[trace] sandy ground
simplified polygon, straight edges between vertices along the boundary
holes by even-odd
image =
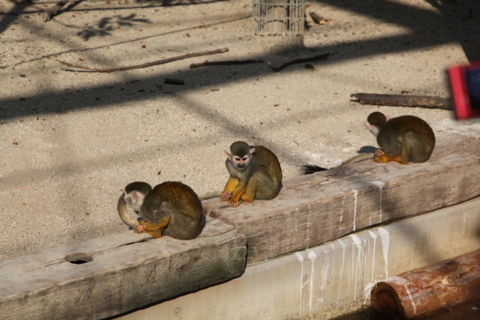
[[[448,110],[366,106],[350,100],[350,93],[363,92],[450,96],[444,70],[450,65],[480,58],[480,6],[478,2],[465,0],[323,0],[309,2],[307,13],[313,11],[329,20],[327,25],[317,25],[307,18],[310,27],[305,34],[305,48],[295,55],[266,51],[253,40],[252,0],[178,2],[91,0],[72,2],[50,22],[43,22],[41,12],[55,2],[35,1],[29,3],[0,0],[0,218],[0,262],[45,249],[127,230],[116,214],[116,202],[125,185],[138,179],[154,184],[169,180],[179,180],[189,185],[199,194],[222,189],[228,177],[224,164],[224,151],[236,140],[267,146],[279,156],[285,179],[300,175],[299,166],[308,163],[332,167],[353,156],[364,146],[377,146],[374,137],[362,125],[370,112],[379,110],[391,116],[413,114],[426,119],[436,131],[438,145],[470,136],[480,137],[480,123],[476,121],[456,123]],[[217,49],[228,47],[229,52],[213,56],[194,58],[141,69],[110,73],[75,71],[58,63],[56,59],[86,66],[107,68],[139,64],[194,52]],[[236,66],[220,66],[189,69],[190,64],[206,60],[263,59],[266,63]],[[330,59],[313,63],[314,71],[297,64],[275,73],[271,68],[292,59],[312,56],[329,52]],[[185,80],[184,86],[164,84],[165,77]]]

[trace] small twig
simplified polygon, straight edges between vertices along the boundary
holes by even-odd
[[[107,69],[97,68],[93,68],[76,65],[63,61],[57,59],[58,62],[63,64],[67,66],[82,69],[97,72],[109,72],[124,71],[128,70],[144,68],[148,67],[185,59],[195,57],[206,55],[210,55],[220,53],[228,52],[230,50],[227,48],[221,48],[223,49],[193,53],[175,57],[159,60],[139,65]]]
[[[327,19],[323,18],[324,17],[319,16],[314,12],[310,12],[310,17],[311,15],[312,20],[318,24],[323,25],[327,23]]]
[[[207,61],[207,60],[201,63],[195,63],[190,65],[190,68],[196,68],[204,66],[227,65],[238,64],[249,64],[262,63],[265,61],[263,60],[234,60],[214,61]]]
[[[308,58],[300,59],[296,59],[289,62],[285,63],[279,67],[275,68],[273,68],[271,69],[277,72],[288,66],[293,64],[307,62],[321,60],[328,58],[328,57],[330,54],[331,53],[326,53],[324,54],[315,56]]]
[[[362,104],[391,106],[412,107],[435,108],[443,109],[447,110],[451,110],[451,102],[449,98],[427,96],[405,95],[376,94],[363,93],[356,93],[351,95],[351,97],[356,98]]]

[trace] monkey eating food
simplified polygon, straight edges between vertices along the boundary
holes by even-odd
[[[427,161],[430,157],[435,145],[435,136],[433,131],[427,122],[417,117],[409,115],[388,119],[383,113],[377,112],[373,112],[368,117],[366,125],[369,130],[377,137],[377,142],[380,148],[375,151],[374,160],[380,163],[394,161],[404,164],[408,164],[410,162],[419,163]]]
[[[152,189],[148,183],[142,182],[134,182],[127,185],[124,192],[119,199],[118,204],[118,212],[123,222],[132,228],[137,233],[147,232],[155,238],[159,238],[166,235],[179,239],[186,240],[196,238],[201,232],[205,219],[203,212],[202,205],[196,193],[188,186],[182,183],[169,181],[158,185]],[[141,216],[139,223],[129,215],[126,208],[128,206]]]
[[[278,194],[281,188],[282,172],[279,161],[273,152],[262,146],[249,146],[246,142],[238,141],[232,144],[230,148],[230,152],[225,151],[229,157],[226,160],[226,166],[230,174],[230,177],[223,191],[220,196],[220,201],[228,201],[228,205],[232,207],[237,207],[241,201],[252,202],[256,199],[263,200],[269,200],[275,198]]]

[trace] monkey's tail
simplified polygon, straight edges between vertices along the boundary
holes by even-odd
[[[344,166],[350,164],[356,163],[368,160],[373,160],[375,154],[371,153],[363,153],[348,159],[341,163],[338,167]],[[324,171],[329,169],[321,167],[314,165],[304,165],[303,164],[302,169],[304,175],[311,174],[317,172]]]
[[[313,173],[327,170],[329,169],[321,167],[314,165],[303,165],[301,169],[302,169],[304,175],[313,174]]]
[[[139,225],[138,221],[130,216],[127,211],[123,192],[118,201],[118,203],[117,207],[119,215],[122,221],[128,226],[133,229],[138,225]]]
[[[343,162],[342,162],[340,166],[344,166],[349,164],[356,163],[368,160],[373,160],[374,158],[374,153],[363,153],[346,160]]]
[[[200,201],[201,201],[217,197],[220,197],[221,191],[214,191],[212,192],[208,192],[200,196],[199,197]]]

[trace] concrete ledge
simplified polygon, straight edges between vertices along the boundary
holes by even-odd
[[[480,239],[480,197],[467,202],[422,215],[365,230],[319,246],[260,262],[249,264],[245,272],[240,278],[191,294],[118,318],[122,320],[152,320],[157,318],[191,320],[201,319],[220,320],[228,319],[232,320],[259,319],[266,320],[309,319],[322,320],[357,311],[365,304],[369,304],[370,290],[376,282],[407,271],[432,264],[479,248]]]
[[[233,227],[211,218],[207,223],[200,237],[189,241],[184,241],[171,238],[154,239],[148,234],[137,235],[132,231],[91,240],[4,262],[0,264],[0,319],[99,319],[113,316],[219,283],[233,278],[243,273],[246,261],[246,244],[245,237],[237,232]],[[72,259],[78,261],[83,259],[88,262],[81,264],[74,264],[68,261]]]
[[[253,262],[314,246],[380,223],[416,215],[459,203],[480,195],[480,139],[469,138],[458,144],[437,146],[428,162],[419,164],[401,165],[397,163],[380,164],[370,161],[359,163],[285,181],[284,186],[277,198],[272,201],[255,201],[251,204],[242,204],[237,208],[229,208],[217,198],[203,202],[206,214],[232,225],[241,233],[246,235],[248,240],[248,261]]]

